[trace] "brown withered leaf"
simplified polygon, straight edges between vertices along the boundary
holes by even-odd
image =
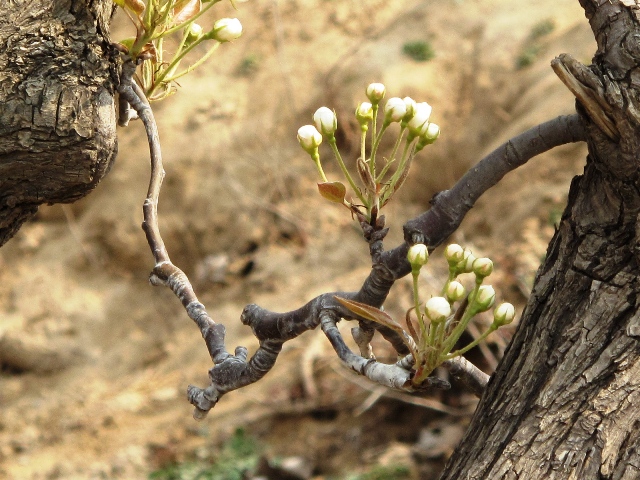
[[[340,182],[327,182],[325,183],[318,183],[318,189],[321,195],[325,198],[333,202],[343,204],[346,193],[346,187]]]

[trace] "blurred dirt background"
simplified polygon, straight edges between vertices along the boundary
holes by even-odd
[[[296,143],[296,132],[321,105],[338,112],[341,148],[353,162],[358,143],[352,113],[369,82],[384,82],[388,96],[409,96],[433,105],[432,120],[441,125],[442,137],[419,155],[403,193],[387,207],[388,249],[402,241],[401,224],[425,209],[432,194],[453,184],[462,173],[500,143],[539,122],[574,111],[574,99],[548,67],[552,57],[567,51],[588,65],[596,46],[577,0],[542,0],[535,2],[492,0],[385,1],[381,0],[240,0],[236,13],[226,1],[214,7],[215,17],[238,16],[246,31],[239,40],[222,46],[212,60],[182,80],[177,94],[155,106],[167,173],[160,201],[160,226],[173,261],[187,272],[213,318],[227,326],[229,350],[240,344],[255,350],[256,342],[238,319],[244,304],[255,303],[278,312],[296,308],[321,292],[358,289],[370,269],[366,244],[347,211],[325,201],[317,194],[314,165]],[[426,397],[412,397],[378,388],[343,368],[322,333],[314,330],[288,343],[274,369],[259,383],[227,395],[202,423],[192,420],[186,385],[207,386],[208,355],[199,333],[168,289],[151,287],[147,280],[153,261],[139,223],[148,180],[147,146],[141,123],[119,130],[119,154],[111,173],[93,194],[73,205],[44,207],[0,252],[0,479],[101,479],[194,478],[174,465],[188,465],[198,471],[220,462],[228,442],[243,435],[258,443],[264,478],[435,478],[464,430],[476,401],[458,387]],[[571,177],[583,170],[586,148],[574,144],[536,158],[486,194],[452,239],[495,261],[497,271],[492,278],[501,298],[522,307],[555,224],[563,209]],[[490,373],[508,340],[509,330],[469,356]],[[398,319],[411,304],[409,280],[396,284],[386,309]],[[429,42],[435,55],[428,61],[417,61],[402,51],[411,42]],[[435,292],[442,279],[444,263],[438,251],[423,279]],[[302,463],[296,473],[273,473],[277,459]],[[128,22],[120,17],[114,24],[113,39],[132,35]],[[328,177],[338,180],[338,170],[323,149]],[[393,359],[384,343],[374,344],[379,357]],[[198,478],[243,478],[227,474]]]

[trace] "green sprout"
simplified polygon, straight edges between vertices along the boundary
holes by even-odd
[[[147,98],[151,101],[163,99],[175,92],[175,82],[202,64],[216,51],[220,44],[234,40],[242,34],[242,26],[238,19],[224,18],[217,20],[209,31],[205,31],[196,21],[220,0],[115,0],[116,4],[124,10],[134,24],[136,31],[135,36],[121,41],[117,44],[119,49],[134,61],[141,64],[140,73],[137,79]],[[213,41],[209,49],[194,63],[182,69],[180,62],[202,42]],[[165,58],[165,39],[174,36],[179,44],[170,58]]]
[[[438,125],[429,121],[432,109],[426,102],[417,103],[408,96],[403,99],[395,97],[387,100],[379,120],[380,104],[386,93],[384,85],[372,82],[365,91],[370,102],[361,102],[354,113],[360,127],[360,156],[355,162],[358,183],[351,173],[338,148],[335,133],[338,127],[337,117],[334,111],[326,107],[320,107],[313,116],[315,125],[305,125],[298,130],[298,140],[303,149],[312,157],[322,181],[318,186],[320,194],[328,200],[345,206],[352,212],[374,226],[380,210],[386,205],[406,180],[413,159],[418,152],[438,138],[440,129]],[[327,141],[343,175],[357,199],[346,199],[347,187],[341,182],[328,180],[323,169],[318,148],[323,139]],[[382,137],[393,123],[400,124],[390,157],[381,159],[378,151]]]

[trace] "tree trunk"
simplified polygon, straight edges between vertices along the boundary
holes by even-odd
[[[108,36],[108,22],[112,7],[112,0],[1,0],[0,8],[0,246],[13,236],[24,221],[34,215],[41,203],[73,202],[90,192],[108,171],[117,151],[114,95],[117,78],[114,58]]]
[[[546,259],[538,272],[533,291],[516,333],[498,369],[492,378],[465,437],[452,457],[441,479],[577,479],[640,479],[640,312],[639,307],[640,275],[637,220],[640,209],[638,166],[640,158],[640,69],[636,67],[640,59],[640,11],[634,0],[580,0],[598,42],[598,51],[590,68],[599,81],[585,95],[602,110],[593,114],[580,100],[577,108],[588,126],[589,152],[584,174],[573,179],[567,206],[558,229],[549,246]],[[593,122],[599,116],[614,125],[614,139],[610,138]]]

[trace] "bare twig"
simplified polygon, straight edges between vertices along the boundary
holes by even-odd
[[[481,397],[488,382],[490,377],[479,369],[474,365],[463,357],[456,357],[446,361],[443,364],[456,379],[460,381],[472,392],[478,397]]]
[[[578,115],[560,117],[540,125],[505,143],[475,166],[450,190],[441,193],[433,199],[431,209],[404,225],[405,242],[392,250],[384,252],[382,243],[387,231],[382,216],[373,226],[363,223],[363,233],[369,244],[373,264],[371,272],[358,292],[333,292],[320,295],[297,310],[285,313],[271,312],[256,305],[245,306],[240,321],[251,327],[261,346],[247,362],[247,348],[237,347],[233,355],[227,353],[224,345],[225,328],[211,319],[198,299],[186,275],[171,262],[158,229],[157,210],[159,191],[164,176],[157,127],[151,110],[141,90],[131,81],[136,66],[131,62],[125,62],[118,92],[143,121],[150,146],[151,164],[151,180],[143,209],[144,217],[143,228],[155,259],[155,266],[150,277],[152,284],[168,286],[181,301],[189,316],[199,327],[214,364],[208,373],[212,384],[204,390],[190,385],[188,391],[189,400],[196,408],[194,416],[202,419],[225,393],[256,382],[273,367],[284,342],[320,325],[340,357],[350,368],[380,384],[409,392],[415,390],[411,383],[413,361],[400,335],[387,327],[356,317],[335,300],[335,296],[381,308],[395,281],[409,273],[410,267],[406,257],[408,249],[413,243],[423,242],[433,249],[455,231],[467,212],[484,192],[499,181],[505,174],[523,164],[534,156],[556,146],[585,139],[584,127]],[[358,320],[362,330],[378,330],[404,358],[394,364],[389,365],[356,355],[346,346],[336,326],[340,318]],[[456,358],[445,363],[454,376],[460,379],[477,395],[481,394],[489,377],[464,359]],[[424,386],[447,387],[448,383],[432,376]],[[368,355],[368,334],[359,341],[361,352]]]
[[[336,325],[337,319],[332,311],[321,311],[321,326],[323,331],[328,338],[339,357],[349,368],[379,384],[385,386],[408,392],[413,392],[418,390],[411,384],[412,370],[403,368],[400,363],[390,364],[386,364],[378,362],[371,358],[368,359],[354,354],[348,347],[344,341]],[[450,388],[449,383],[436,377],[428,377],[425,382],[425,388],[432,387],[444,389]]]

